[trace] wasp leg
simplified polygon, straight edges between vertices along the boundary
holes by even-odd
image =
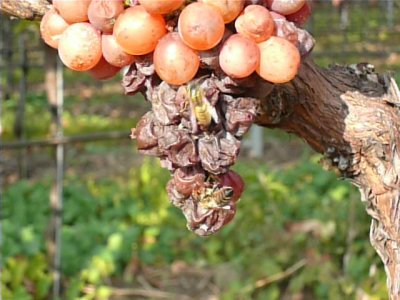
[[[209,107],[211,116],[215,123],[218,124],[219,122],[219,120],[217,112],[214,106],[212,105],[211,104],[205,96],[203,96],[203,102],[205,102],[208,107]]]

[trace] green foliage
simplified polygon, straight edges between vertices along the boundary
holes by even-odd
[[[127,130],[128,133],[130,127],[135,123],[135,119],[131,118],[112,118],[107,111],[103,114],[98,114],[91,112],[81,112],[77,113],[73,111],[73,108],[79,105],[82,100],[78,98],[69,97],[65,99],[63,119],[64,131],[65,135],[76,135],[88,133],[109,131],[116,130]],[[35,139],[48,137],[51,120],[51,116],[49,112],[49,106],[46,98],[44,94],[28,93],[27,98],[27,102],[25,108],[25,120],[30,120],[25,125],[25,134],[27,139]],[[13,131],[13,126],[16,114],[18,104],[17,99],[11,99],[3,104],[3,110],[2,117],[4,126],[2,136],[4,140],[11,140],[15,139]],[[96,104],[105,105],[118,105],[123,106],[125,100],[122,96],[114,99],[97,97],[96,101],[91,103],[93,109]]]
[[[127,178],[117,178],[95,181],[90,178],[67,177],[65,183],[63,224],[62,235],[62,264],[68,300],[83,297],[83,288],[88,285],[96,288],[84,294],[84,299],[108,299],[110,292],[107,284],[113,277],[128,282],[134,282],[133,274],[123,272],[134,260],[143,265],[164,267],[179,259],[193,265],[220,266],[229,262],[232,271],[222,273],[237,274],[220,287],[223,292],[222,299],[281,299],[284,293],[294,294],[305,291],[312,299],[353,299],[359,289],[378,298],[385,298],[385,278],[379,259],[368,242],[369,221],[357,192],[346,183],[336,179],[334,175],[324,171],[316,164],[317,157],[283,170],[277,171],[248,162],[237,166],[237,171],[243,175],[246,183],[246,189],[239,204],[236,220],[216,235],[208,238],[200,238],[187,231],[184,218],[179,211],[168,203],[164,187],[170,175],[155,162],[149,159],[139,168],[133,169]],[[2,282],[5,299],[44,299],[50,288],[49,266],[45,259],[44,233],[49,220],[48,197],[50,179],[40,183],[19,182],[6,191],[4,209],[4,249],[5,267]],[[277,275],[300,261],[306,261],[293,275],[258,289],[253,285],[258,279]],[[312,230],[308,230],[298,224],[312,224]],[[371,272],[371,266],[378,266],[378,271]]]
[[[304,299],[354,299],[361,290],[375,299],[386,299],[386,288],[383,267],[368,241],[369,219],[359,198],[358,192],[318,166],[315,157],[309,160],[304,156],[303,161],[276,171],[264,163],[240,162],[235,168],[245,179],[246,189],[239,204],[235,220],[215,236],[203,239],[186,230],[185,220],[180,211],[169,204],[164,188],[170,174],[160,168],[156,162],[148,160],[139,168],[133,168],[127,178],[115,177],[95,181],[94,178],[69,175],[65,181],[62,239],[62,265],[66,299],[108,299],[110,295],[109,282],[114,279],[133,285],[136,279],[132,272],[125,272],[134,262],[144,266],[165,267],[176,261],[183,261],[191,265],[213,267],[221,270],[214,280],[222,292],[221,299],[281,299],[285,296],[304,292]],[[53,178],[44,178],[37,182],[20,181],[5,191],[2,212],[4,237],[2,243],[3,264],[2,283],[3,299],[45,299],[50,292],[51,277],[45,242],[46,229],[50,221],[49,194]],[[380,26],[385,23],[384,14],[375,8],[368,8],[368,16],[363,9],[350,10],[351,27],[347,31],[331,25],[340,23],[339,17],[328,4],[314,15],[313,34],[318,42],[313,55],[320,65],[358,62],[366,47],[372,52],[380,46],[396,49],[400,41],[398,32]],[[143,111],[143,103],[133,98],[126,99],[114,91],[83,94],[84,87],[103,84],[93,81],[87,74],[64,70],[65,85],[64,126],[66,136],[108,130],[128,130]],[[50,116],[45,95],[28,92],[26,110],[26,137],[30,139],[47,137],[49,133]],[[2,114],[3,126],[2,139],[9,140],[14,138],[12,130],[18,98],[14,93],[13,98],[3,103]],[[259,279],[276,277],[300,262],[306,262],[291,275],[259,288],[254,285]],[[363,54],[364,58],[378,66],[378,71],[400,69],[398,58],[393,60],[374,59]],[[29,40],[38,40],[37,24],[22,21],[15,29],[15,37],[29,30]],[[30,69],[28,79],[30,85],[42,83],[44,75],[42,69]],[[110,151],[107,143],[86,145],[91,153],[104,154]],[[276,131],[268,131],[268,138],[289,142],[292,138]],[[15,70],[13,75],[15,86],[21,75],[21,70]],[[78,154],[72,164],[84,164]],[[120,110],[113,116],[112,111],[116,106]],[[129,115],[120,115],[120,111],[128,111]],[[88,285],[95,289],[83,291]]]

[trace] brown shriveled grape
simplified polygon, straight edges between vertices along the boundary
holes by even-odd
[[[217,9],[209,5],[199,2],[195,2],[184,8],[179,17],[178,24],[178,30],[183,42],[193,49],[200,50],[207,50],[212,48],[220,42],[223,36],[225,28],[224,22],[222,16]]]
[[[286,16],[286,18],[290,21],[295,23],[298,25],[304,25],[308,20],[311,15],[312,11],[311,10],[311,6],[306,2],[300,10],[292,14]]]
[[[100,32],[88,23],[76,23],[69,26],[60,37],[58,50],[61,61],[69,68],[78,71],[86,71],[94,67],[100,60],[102,56],[101,47],[101,37]]]
[[[124,10],[124,5],[122,0],[92,0],[89,6],[88,11],[88,17],[91,24],[95,27],[100,30],[104,33],[112,33],[114,24],[117,18]]]
[[[238,33],[240,33],[247,37],[252,39],[258,43],[266,40],[272,36],[274,32],[274,27],[275,27],[273,19],[269,11],[265,7],[258,5],[250,5],[245,8],[243,13],[236,19],[235,23],[235,27]]]
[[[185,0],[139,0],[140,4],[150,13],[163,14],[167,14],[179,8],[184,4]]]
[[[228,38],[222,47],[219,57],[219,61],[221,68],[225,73],[231,77],[238,78],[242,78],[246,77],[250,75],[255,71],[259,64],[260,58],[260,51],[256,43],[251,39],[244,36],[240,34],[234,34]]]
[[[225,24],[232,22],[232,21],[240,14],[244,7],[244,0],[199,0],[199,2],[202,2],[209,5],[213,6],[218,9],[222,16]],[[153,0],[149,0],[147,1],[151,1]]]
[[[96,66],[95,66],[87,72],[94,78],[98,80],[104,80],[109,79],[113,77],[119,72],[121,68],[113,66],[110,64],[102,57]]]
[[[267,7],[270,9],[283,15],[287,15],[292,14],[300,10],[306,1],[307,0],[266,0]]]
[[[258,45],[260,49],[260,64],[256,71],[264,79],[273,83],[284,83],[293,79],[296,75],[300,66],[301,57],[298,49],[291,43],[284,38],[276,37],[272,37]]]
[[[114,27],[114,32],[113,32],[117,42],[124,51],[132,55],[143,55],[152,52],[155,48],[159,39],[167,33],[165,21],[160,14],[149,14],[140,4],[127,9],[118,17]]]
[[[62,17],[70,24],[74,23],[83,22],[88,20],[88,8],[90,4],[91,0],[53,0],[53,5]]]
[[[69,25],[57,12],[54,8],[48,11],[47,11],[42,19],[40,24],[40,28],[41,36],[45,43],[50,46],[56,49],[58,48],[59,39],[61,35],[64,31]]]
[[[112,65],[120,68],[132,64],[135,60],[135,56],[129,54],[123,51],[123,50],[116,41],[114,36],[111,34],[102,34],[102,50],[103,56],[106,61]]]
[[[191,80],[196,74],[198,70],[200,62],[198,54],[196,51],[190,48],[185,44],[181,40],[178,33],[174,32],[168,34],[160,40],[154,52],[153,58],[155,69],[160,78],[170,84],[177,85],[183,84]]]

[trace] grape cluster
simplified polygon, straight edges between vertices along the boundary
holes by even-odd
[[[167,185],[167,191],[172,204],[180,208],[186,217],[188,228],[200,235],[208,235],[216,232],[234,218],[238,201],[244,188],[244,182],[238,174],[230,170],[238,156],[243,135],[247,132],[255,120],[260,106],[260,95],[267,95],[276,84],[288,82],[295,77],[300,66],[301,58],[311,52],[314,44],[312,37],[298,26],[304,23],[311,13],[307,0],[197,0],[131,0],[124,3],[120,0],[53,0],[54,9],[50,10],[41,21],[42,38],[51,46],[58,49],[61,60],[70,68],[79,71],[87,71],[98,79],[108,79],[125,66],[131,65],[122,80],[126,94],[143,93],[153,108],[143,116],[132,132],[132,138],[136,138],[139,151],[144,154],[159,157],[162,166],[171,172],[171,179]]]

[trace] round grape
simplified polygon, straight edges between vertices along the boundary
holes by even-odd
[[[173,32],[168,34],[160,40],[154,52],[153,58],[155,69],[160,78],[170,84],[177,85],[183,84],[194,78],[198,70],[200,62],[197,52],[184,44],[180,38],[178,33]]]
[[[235,34],[230,36],[223,46],[220,52],[219,59],[220,65],[222,70],[228,75],[235,78],[242,78],[246,77],[250,75],[255,71],[259,64],[260,58],[260,51],[256,43],[252,40],[240,34]]]
[[[45,43],[53,48],[57,49],[59,41],[61,35],[64,31],[69,25],[57,12],[54,8],[50,10],[48,10],[42,19],[40,24],[40,28],[41,36]]]
[[[68,68],[78,71],[85,71],[94,67],[100,60],[102,56],[101,47],[101,37],[100,32],[88,23],[76,23],[69,26],[63,33],[60,38],[58,48],[60,59]]]
[[[300,66],[301,57],[298,49],[291,43],[285,39],[280,37],[272,37],[258,45],[260,49],[260,64],[256,71],[264,79],[273,83],[284,83],[293,79],[296,75]]]
[[[140,4],[127,9],[118,17],[114,27],[114,35],[118,44],[121,46],[124,51],[132,55],[143,55],[152,52],[155,48],[159,39],[167,33],[164,18],[159,14],[151,14],[144,9]]]
[[[194,49],[199,50],[205,50],[210,49],[217,45],[221,40],[223,36],[225,28],[224,22],[222,16],[217,9],[209,5],[199,2],[195,2],[184,8],[179,17],[178,24],[178,30],[181,37],[185,44]]]

